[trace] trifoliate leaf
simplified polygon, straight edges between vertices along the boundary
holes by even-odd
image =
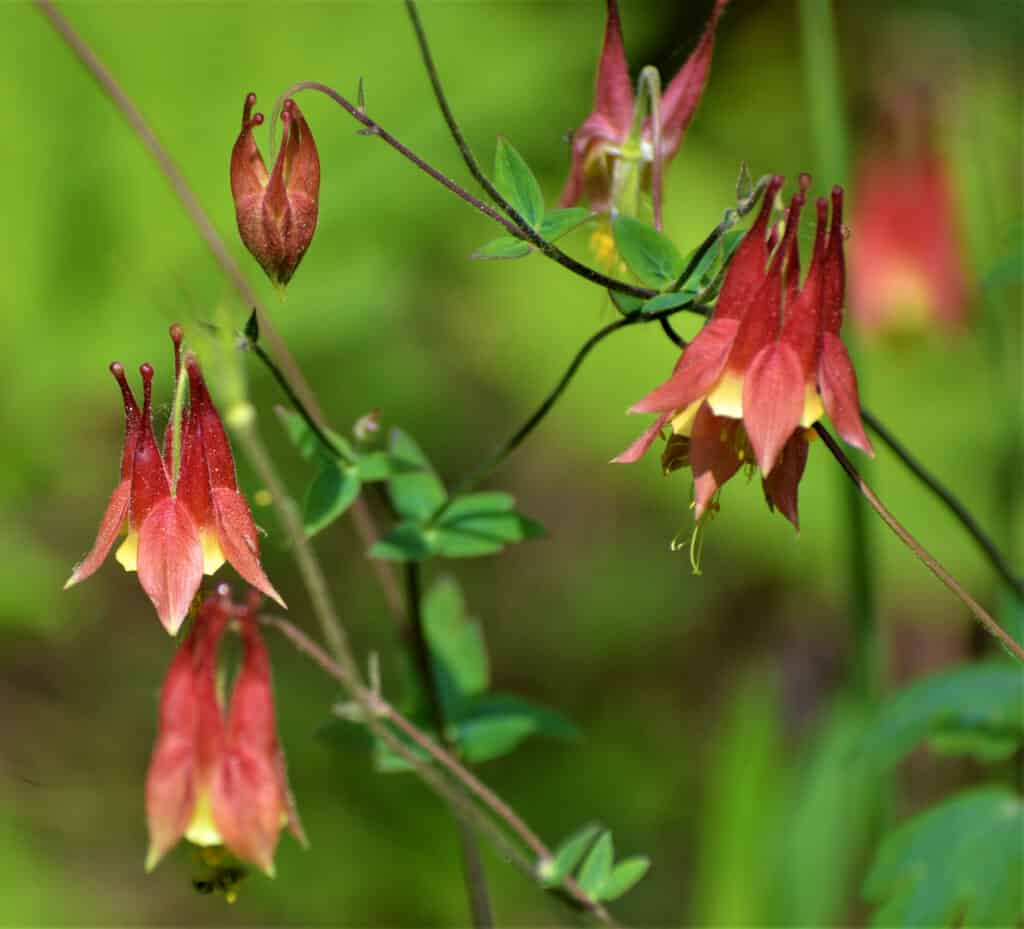
[[[540,186],[524,159],[504,137],[499,136],[495,156],[494,183],[500,192],[531,226],[536,227],[544,217],[544,199]]]
[[[467,759],[473,763],[481,763],[507,754],[531,735],[542,735],[567,740],[577,738],[579,733],[575,726],[559,713],[547,707],[535,704],[514,695],[493,694],[481,696],[466,703],[454,723],[460,748]]]
[[[467,615],[464,597],[456,580],[451,577],[440,577],[432,586],[423,599],[423,620],[426,637],[433,659],[446,718],[453,719],[461,714],[466,703],[470,698],[485,693],[489,683],[489,666],[482,628],[479,621]]]
[[[564,209],[558,209],[548,212],[539,226],[538,231],[542,237],[548,241],[555,241],[586,221],[593,216],[585,207],[573,207]]]
[[[586,853],[590,850],[601,831],[601,827],[596,824],[588,824],[573,834],[556,849],[551,860],[545,863],[541,870],[541,878],[546,887],[558,887],[574,871]]]
[[[475,260],[505,260],[526,257],[533,250],[531,245],[522,239],[508,235],[493,239],[473,252],[470,257]]]
[[[437,510],[447,499],[447,492],[419,445],[407,434],[396,428],[391,431],[389,450],[393,458],[406,462],[412,467],[420,469],[394,474],[389,481],[389,490],[393,505],[401,516],[411,520],[425,520]]]
[[[359,495],[361,488],[361,481],[356,469],[333,461],[327,461],[309,487],[305,496],[303,510],[303,521],[307,535],[313,535],[325,528],[344,513]]]
[[[617,216],[612,225],[617,250],[629,268],[644,285],[657,289],[661,289],[674,282],[683,271],[684,262],[674,244],[662,234],[648,225],[630,216]]]

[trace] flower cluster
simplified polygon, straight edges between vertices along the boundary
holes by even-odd
[[[161,693],[158,734],[147,775],[145,792],[150,844],[145,867],[150,871],[182,837],[202,847],[224,846],[230,853],[273,876],[273,858],[281,828],[286,825],[303,846],[306,841],[288,784],[284,757],[277,739],[269,657],[260,634],[256,613],[261,597],[253,592],[245,606],[232,603],[227,585],[223,585],[201,605],[191,632],[179,648],[169,668]],[[218,697],[218,652],[223,635],[232,621],[237,622],[245,650],[229,701]]]
[[[139,367],[143,382],[143,406],[140,410],[120,362],[109,366],[122,391],[126,420],[126,432],[121,461],[120,480],[107,505],[93,548],[74,569],[65,588],[85,580],[100,567],[122,530],[128,531],[115,556],[127,571],[137,571],[141,583],[169,634],[176,634],[186,616],[204,574],[212,574],[227,560],[249,584],[284,605],[260,565],[257,529],[248,506],[237,485],[234,460],[224,427],[210,396],[195,356],[185,353],[184,366],[188,381],[189,403],[180,420],[180,461],[175,465],[174,416],[166,429],[162,453],[155,440],[152,423],[152,368],[148,363]],[[175,325],[169,330],[174,344],[176,379],[182,377],[182,329]]]
[[[817,200],[817,226],[810,269],[801,285],[797,230],[810,178],[804,174],[785,216],[784,229],[768,228],[772,205],[783,184],[782,176],[774,176],[767,185],[760,213],[733,256],[712,317],[684,351],[670,379],[632,406],[631,412],[656,412],[659,419],[616,460],[630,463],[644,454],[665,426],[672,432],[662,458],[666,472],[689,465],[693,473],[695,513],[699,522],[714,506],[721,487],[745,464],[759,468],[767,501],[798,528],[797,489],[808,458],[808,430],[826,411],[843,439],[870,454],[872,449],[861,422],[856,375],[840,335],[845,287],[844,237],[842,223],[843,190],[832,188],[830,223],[828,200]]]
[[[290,281],[312,239],[317,225],[320,178],[319,154],[307,122],[292,99],[285,100],[281,111],[282,139],[272,171],[268,174],[265,163],[253,137],[253,129],[263,123],[263,114],[252,112],[257,96],[250,92],[244,102],[241,131],[232,151],[230,169],[231,186],[240,237],[272,281],[282,287]]]
[[[635,99],[629,75],[616,0],[608,0],[608,13],[603,47],[597,72],[594,109],[573,135],[571,170],[558,204],[568,208],[586,199],[594,211],[638,215],[640,194],[652,194],[656,202],[660,201],[660,190],[651,188],[661,177],[655,178],[651,168],[658,157],[665,166],[678,151],[685,131],[697,107],[709,75],[716,25],[729,0],[716,0],[709,22],[697,46],[666,88],[660,102],[660,140],[655,138],[654,122],[640,95]]]

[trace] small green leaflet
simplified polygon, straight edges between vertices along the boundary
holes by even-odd
[[[495,155],[494,178],[495,186],[530,226],[536,227],[544,217],[544,199],[540,186],[524,159],[504,137],[499,136]]]
[[[920,680],[901,691],[883,705],[859,748],[883,768],[896,763],[923,739],[930,738],[934,749],[948,753],[969,753],[983,761],[1001,760],[1013,754],[1024,742],[1024,720],[1020,711],[1024,703],[1024,679],[1019,666],[998,658],[970,664]]]
[[[459,717],[470,698],[485,693],[489,685],[489,666],[482,628],[478,620],[468,615],[463,594],[454,578],[444,575],[434,583],[423,599],[422,607],[424,628],[432,656],[446,718],[451,719]]]
[[[666,310],[680,307],[692,302],[694,298],[694,293],[689,291],[681,291],[669,293],[660,294],[644,302],[640,308],[641,312],[646,315],[657,313]]]
[[[575,726],[563,716],[550,708],[532,703],[520,697],[504,694],[491,694],[478,697],[465,703],[454,726],[457,741],[467,762],[478,764],[508,754],[531,735],[540,735],[563,740],[578,739],[579,733]]]
[[[402,522],[375,544],[370,553],[375,557],[399,561],[418,560],[432,555],[451,558],[474,557],[498,553],[508,544],[543,536],[546,532],[540,524],[516,511],[513,498],[508,494],[497,492],[479,492],[464,495],[454,500],[434,526],[424,527],[421,523],[435,511],[440,502],[417,520],[409,519]],[[397,477],[391,480],[392,487],[405,478]]]
[[[577,207],[555,210],[547,213],[538,228],[538,232],[546,241],[553,242],[563,237],[575,228],[593,217],[585,208]],[[477,250],[470,257],[474,259],[514,259],[524,257],[536,250],[532,245],[520,238],[508,234],[492,240]]]
[[[599,901],[612,901],[624,895],[644,877],[650,866],[650,860],[644,856],[633,856],[614,864],[614,847],[611,833],[594,824],[588,824],[569,837],[554,853],[552,858],[542,863],[538,869],[538,876],[546,888],[559,888],[582,861],[576,879],[582,889],[592,898]]]
[[[645,286],[661,289],[675,282],[684,269],[684,262],[674,244],[666,237],[652,227],[632,217],[618,216],[612,224],[617,249],[629,268]]]
[[[332,460],[337,456],[327,448],[301,415],[278,405],[276,412],[284,427],[289,438],[303,459],[309,461],[318,458],[325,460]],[[351,461],[356,457],[350,443],[335,432],[327,429],[325,434],[340,452]]]
[[[864,886],[864,898],[879,905],[872,917],[873,927],[1007,927],[1019,925],[1024,916],[1024,805],[1016,794],[1005,787],[985,787],[964,791],[898,827],[884,839]]]
[[[362,483],[356,468],[333,461],[326,462],[307,490],[303,506],[303,522],[307,534],[311,536],[325,528],[347,510],[359,495]]]
[[[389,450],[393,458],[406,462],[417,470],[392,475],[389,481],[389,489],[392,502],[397,512],[406,519],[419,521],[428,519],[447,499],[447,493],[431,464],[417,443],[408,434],[395,427],[390,433]]]

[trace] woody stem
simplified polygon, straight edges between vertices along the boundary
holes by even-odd
[[[934,494],[951,512],[975,541],[996,571],[1019,598],[1024,598],[1024,580],[1014,574],[1007,560],[998,549],[993,541],[959,499],[932,474],[898,439],[877,417],[862,408],[860,412],[864,422],[904,464],[912,474]]]
[[[1013,639],[998,623],[915,538],[888,510],[864,479],[836,441],[821,423],[815,423],[814,429],[840,465],[856,490],[876,512],[882,520],[924,565],[956,596],[966,605],[975,618],[1019,660],[1024,662],[1024,648]]]

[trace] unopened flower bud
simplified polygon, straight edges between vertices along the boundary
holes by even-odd
[[[232,151],[231,162],[231,185],[241,239],[274,283],[283,287],[292,277],[312,239],[317,224],[320,171],[318,152],[307,122],[293,99],[286,100],[281,111],[282,139],[272,171],[268,174],[264,161],[253,136],[253,129],[263,123],[263,114],[251,113],[257,97],[251,92],[245,99],[241,131]]]

